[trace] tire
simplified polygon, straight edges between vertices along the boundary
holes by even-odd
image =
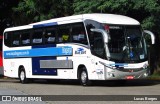
[[[88,78],[88,74],[85,68],[83,68],[83,69],[80,73],[79,79],[81,84],[81,85],[86,86],[92,85],[91,84],[91,82]]]
[[[26,78],[26,74],[24,69],[21,69],[19,73],[19,79],[22,84],[24,84],[28,82],[28,79]]]

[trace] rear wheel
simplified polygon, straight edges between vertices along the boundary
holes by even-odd
[[[86,86],[92,85],[91,84],[91,82],[88,78],[88,74],[85,68],[82,68],[84,69],[80,72],[80,76],[79,77],[81,85]]]
[[[24,69],[21,69],[19,73],[19,79],[22,84],[24,84],[28,82],[28,79],[26,78],[26,74]]]

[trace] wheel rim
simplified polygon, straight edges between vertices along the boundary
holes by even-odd
[[[87,74],[84,70],[81,74],[81,79],[82,83],[86,83],[87,78]]]
[[[23,81],[25,77],[25,75],[24,71],[21,71],[20,76],[21,80]]]

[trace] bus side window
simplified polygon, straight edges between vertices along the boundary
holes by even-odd
[[[59,43],[63,43],[70,42],[70,25],[63,25],[59,27],[58,32],[58,41]]]
[[[105,52],[104,43],[102,34],[101,34],[97,32],[93,32],[89,35],[92,35],[92,39],[93,41],[91,43],[91,50],[92,54],[101,58],[105,59],[106,58],[105,54],[106,56]]]
[[[26,46],[24,45],[30,45],[31,41],[30,40],[30,30],[26,30],[28,31],[23,32],[21,37],[22,43],[22,45]]]
[[[53,28],[48,28],[45,33],[45,42],[46,44],[55,43],[56,41],[56,30]]]
[[[32,36],[32,41],[33,45],[42,44],[44,42],[42,41],[43,35],[44,33],[42,29],[38,29],[36,30],[35,30]]]
[[[4,43],[6,46],[11,47],[12,45],[12,40],[13,32],[8,32],[4,34],[5,36],[4,37],[4,41],[5,39]]]
[[[86,35],[84,27],[82,23],[76,23],[78,24],[73,24],[72,27],[72,33],[71,34],[72,38],[72,42],[77,43],[79,43],[87,45],[88,44]]]
[[[14,31],[13,35],[12,39],[13,38],[12,42],[12,46],[16,46],[14,47],[19,46],[20,46],[20,41],[21,33],[19,32],[15,32]]]

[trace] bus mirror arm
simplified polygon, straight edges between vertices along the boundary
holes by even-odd
[[[145,30],[144,29],[144,33],[146,33],[150,35],[151,37],[152,44],[155,44],[155,36],[151,31]]]
[[[101,29],[89,29],[93,32],[97,32],[102,33],[104,40],[105,43],[108,43],[109,39],[109,37],[107,33],[105,33],[107,32]]]

